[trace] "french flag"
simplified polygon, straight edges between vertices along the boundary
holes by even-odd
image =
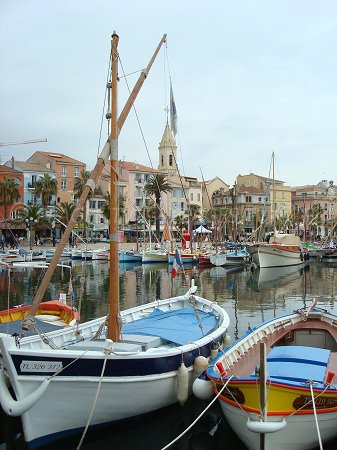
[[[180,255],[179,251],[177,248],[175,251],[175,254],[173,262],[172,274],[172,278],[175,278],[176,275],[179,267],[182,267],[183,265]]]

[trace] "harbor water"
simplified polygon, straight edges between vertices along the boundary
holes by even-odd
[[[309,261],[306,265],[300,266],[268,269],[232,268],[215,267],[199,268],[194,265],[184,267],[173,280],[171,273],[172,268],[165,264],[151,265],[139,265],[126,264],[120,265],[119,277],[120,305],[121,310],[162,298],[183,294],[187,291],[193,278],[198,288],[198,295],[217,302],[228,312],[231,321],[229,331],[232,340],[238,339],[247,329],[276,316],[288,313],[311,304],[315,297],[318,301],[318,306],[337,314],[336,302],[337,298],[337,265],[313,261]],[[88,433],[80,447],[84,450],[117,448],[123,450],[159,450],[164,448],[186,430],[185,434],[168,448],[192,450],[223,450],[228,449],[245,450],[244,446],[229,428],[221,412],[217,401],[208,409],[209,401],[201,401],[192,396],[183,407],[176,405],[135,421],[94,434]],[[74,305],[79,309],[82,321],[106,315],[109,307],[109,265],[105,262],[92,262],[72,261],[71,269],[58,267],[45,294],[45,300],[58,297],[61,292],[68,293],[70,278],[75,294]],[[14,270],[9,274],[7,270],[0,269],[0,306],[1,310],[21,304],[30,304],[43,274],[41,269],[26,269]],[[6,418],[1,412],[0,421],[0,450],[25,449],[20,436],[20,421]],[[62,444],[62,449],[77,450],[81,436],[76,439]],[[337,448],[337,440],[323,448],[328,449]],[[189,428],[199,415],[201,416],[194,426]]]

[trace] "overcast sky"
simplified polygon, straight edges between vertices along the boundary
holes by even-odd
[[[94,0],[0,0],[0,143],[47,138],[47,143],[0,147],[1,160],[5,163],[12,155],[19,160],[25,160],[37,150],[63,153],[86,163],[91,170],[96,162],[104,104],[105,86],[108,71],[111,34],[115,29],[120,38],[119,49],[121,62],[130,87],[134,85],[142,68],[146,67],[163,34],[167,32],[167,44],[162,48],[136,101],[137,118],[132,110],[120,134],[119,158],[157,168],[158,162],[158,148],[166,123],[166,109],[169,104],[169,76],[171,76],[178,117],[178,162],[182,175],[208,179],[218,176],[231,186],[238,174],[244,175],[251,172],[263,176],[271,176],[271,153],[275,152],[275,177],[291,185],[316,184],[323,179],[337,181],[337,0],[215,0],[211,1],[189,0]],[[127,99],[126,79],[120,78],[119,105],[120,111]],[[105,141],[107,134],[106,122],[104,118],[101,139]]]

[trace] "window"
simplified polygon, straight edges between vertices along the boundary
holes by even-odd
[[[164,163],[164,158],[162,154],[161,159],[161,164],[163,167]]]
[[[198,193],[197,196],[197,201],[200,202],[200,193]]]
[[[94,215],[90,215],[90,223],[93,223],[94,221]]]
[[[180,207],[181,211],[184,211],[185,207],[184,209],[184,202],[181,202]]]
[[[193,193],[190,193],[190,200],[193,201]]]
[[[245,201],[247,203],[251,203],[252,201],[252,197],[250,196],[246,196]]]
[[[137,183],[141,183],[142,180],[141,175],[140,173],[136,173],[135,176],[135,182]]]
[[[169,165],[172,166],[173,164],[173,156],[171,155],[169,155]]]
[[[66,166],[61,166],[61,176],[65,176],[63,177],[67,176]]]
[[[92,200],[90,200],[89,203],[89,209],[96,209],[96,201]]]
[[[80,175],[80,171],[78,166],[75,166],[74,169],[74,173],[73,171],[74,177],[79,177]]]
[[[67,180],[61,180],[61,191],[66,191],[67,189]]]

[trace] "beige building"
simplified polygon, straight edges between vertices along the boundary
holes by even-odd
[[[53,171],[56,175],[58,183],[57,200],[57,204],[64,202],[68,202],[69,203],[74,201],[74,187],[75,179],[80,176],[81,172],[86,170],[86,164],[63,154],[54,152],[49,152],[37,151],[26,161],[30,163],[38,163]]]
[[[203,181],[202,188],[202,204],[203,212],[212,208],[212,197],[213,193],[220,190],[221,189],[225,191],[229,191],[229,185],[225,183],[222,179],[217,176],[212,179],[204,182]]]

